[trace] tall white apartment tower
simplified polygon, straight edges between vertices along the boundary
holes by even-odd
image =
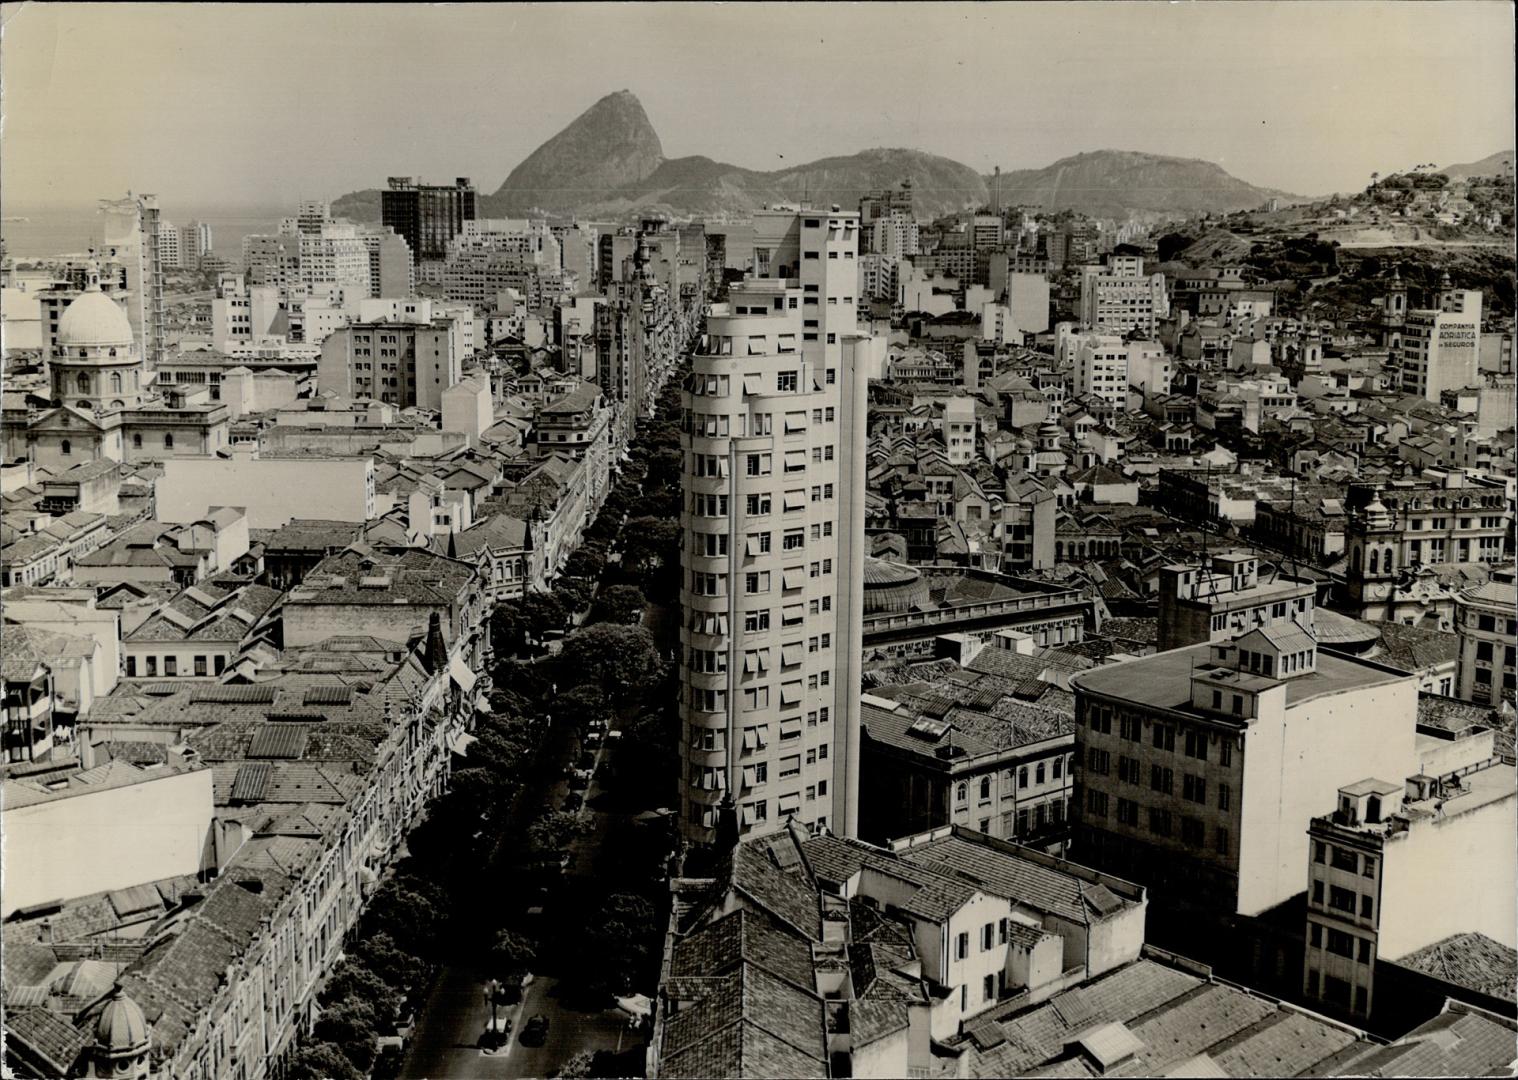
[[[771,211],[756,215],[754,260],[748,278],[730,288],[728,303],[712,306],[684,399],[684,478],[681,690],[683,695],[681,811],[686,839],[699,845],[778,830],[792,817],[809,827],[851,836],[857,832],[860,675],[867,379],[873,340],[857,332],[856,305],[859,216],[836,209]]]

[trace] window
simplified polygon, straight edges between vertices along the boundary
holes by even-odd
[[[1108,798],[1106,793],[1088,789],[1087,794],[1087,811],[1095,818],[1103,818],[1107,817]]]
[[[995,935],[995,924],[988,922],[982,926],[980,946],[981,951],[988,951],[993,948]]]
[[[1171,794],[1173,789],[1173,773],[1171,769],[1156,765],[1151,767],[1151,789],[1164,794]]]
[[[1328,927],[1327,934],[1327,950],[1336,955],[1347,958],[1352,958],[1355,954],[1355,937],[1343,931]]]
[[[1376,869],[1376,856],[1364,855],[1362,865],[1362,876],[1370,878],[1375,877]]]
[[[797,390],[798,386],[798,375],[795,371],[777,373],[777,392],[793,392]]]
[[[203,655],[198,655],[194,657],[193,666],[195,676],[205,676],[207,673],[207,658]]]
[[[1372,918],[1374,911],[1374,900],[1372,896],[1368,894],[1362,894],[1360,898],[1360,915],[1364,918]]]
[[[989,777],[984,777],[980,779],[979,790],[979,797],[980,801],[989,801],[991,798],[991,785]]]
[[[1222,741],[1220,746],[1219,763],[1224,766],[1231,766],[1233,746],[1230,738],[1226,737]]]
[[[1230,835],[1227,827],[1219,827],[1216,832],[1215,843],[1216,850],[1219,854],[1228,855],[1230,844]]]
[[[1185,754],[1190,757],[1201,760],[1207,760],[1207,735],[1206,731],[1188,729],[1185,734]]]
[[[962,782],[956,786],[956,804],[965,805],[968,803],[968,783]]]
[[[1359,868],[1357,852],[1352,849],[1335,846],[1330,846],[1330,862],[1335,869],[1346,870],[1352,873],[1357,872]]]
[[[983,985],[983,1000],[988,1002],[994,1000],[996,995],[996,983],[994,975],[990,974],[984,976]]]
[[[1322,933],[1323,927],[1317,923],[1309,923],[1309,935],[1311,947],[1321,947],[1322,943]]]
[[[1174,752],[1175,747],[1175,730],[1172,725],[1157,723],[1153,727],[1152,739],[1154,747]]]
[[[1321,841],[1313,841],[1313,861],[1320,864],[1324,863],[1326,859],[1326,845]]]
[[[1138,824],[1138,805],[1133,801],[1123,798],[1117,798],[1117,818],[1120,823],[1136,828]]]
[[[174,439],[172,433],[165,433],[163,440],[164,449],[172,449],[174,446]]]
[[[963,960],[967,958],[969,954],[969,937],[968,932],[960,932],[956,938],[955,958],[959,960]]]
[[[1336,886],[1329,886],[1328,905],[1336,910],[1354,914],[1356,906],[1356,893],[1352,890]]]
[[[1171,834],[1171,815],[1168,810],[1152,807],[1149,811],[1149,827],[1151,832],[1158,836],[1167,837]]]
[[[1322,905],[1324,898],[1324,883],[1320,880],[1313,880],[1311,892],[1312,903]]]

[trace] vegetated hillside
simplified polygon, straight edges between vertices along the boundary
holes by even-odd
[[[1373,297],[1385,295],[1387,278],[1395,268],[1409,289],[1409,305],[1416,307],[1431,304],[1443,273],[1448,271],[1453,287],[1483,291],[1483,312],[1498,316],[1511,316],[1515,309],[1515,266],[1511,250],[1500,246],[1474,246],[1460,247],[1407,246],[1372,249],[1339,248],[1338,252],[1339,278],[1313,289],[1309,298],[1336,307],[1368,307]]]
[[[1504,150],[1475,162],[1447,166],[1439,171],[1453,180],[1462,180],[1474,177],[1488,177],[1513,174],[1515,154],[1513,150]]]
[[[853,155],[829,158],[782,170],[756,171],[697,157],[668,160],[653,174],[616,192],[606,199],[581,208],[582,214],[615,216],[661,211],[673,214],[748,213],[767,204],[807,201],[812,206],[838,205],[853,210],[865,193],[912,180],[915,211],[919,217],[932,217],[984,203],[987,194],[982,179],[971,169],[951,160],[909,149],[872,149]]]
[[[551,212],[576,211],[605,199],[613,192],[644,179],[664,165],[663,147],[637,96],[625,90],[603,97],[514,168],[494,194],[483,199],[486,216],[502,216],[540,210]]]
[[[331,211],[334,218],[344,218],[353,222],[363,224],[378,224],[381,220],[381,189],[375,188],[345,194],[332,203]]]
[[[1101,217],[1125,218],[1137,214],[1180,216],[1199,213],[1219,213],[1258,208],[1272,198],[1296,202],[1300,198],[1274,189],[1257,187],[1235,177],[1214,163],[1131,151],[1102,150],[1074,155],[1041,169],[1006,172],[1000,178],[1001,205],[1018,204],[1039,206],[1054,211],[1070,209]]]

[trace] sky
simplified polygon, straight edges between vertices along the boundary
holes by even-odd
[[[469,175],[483,192],[493,191],[514,166],[604,94],[628,88],[640,98],[668,157],[698,154],[750,168],[777,168],[876,146],[910,147],[954,158],[980,170],[1041,167],[1071,153],[1112,148],[1208,159],[1248,182],[1309,196],[1362,188],[1372,172],[1472,161],[1514,146],[1514,9],[1508,0],[1097,2],[1066,3],[414,5],[0,4],[0,200],[10,208],[83,205],[130,190],[197,207],[274,207],[380,185],[388,175],[418,175],[438,182]]]

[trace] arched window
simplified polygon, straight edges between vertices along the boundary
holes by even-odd
[[[142,437],[140,433],[133,434],[133,447],[139,449],[142,447]]]
[[[110,388],[112,393],[120,393],[122,390],[122,378],[120,372],[113,372],[110,376]]]
[[[174,439],[172,433],[164,433],[163,442],[165,449],[172,449],[174,446]]]
[[[1368,567],[1368,574],[1373,575],[1378,574],[1379,553],[1373,549],[1370,553]]]
[[[1382,568],[1384,573],[1391,573],[1393,570],[1393,549],[1389,547],[1383,550],[1382,561]]]
[[[88,393],[90,389],[89,379],[87,373],[81,372],[76,377],[76,385],[78,393]]]
[[[114,358],[117,356],[117,350],[115,347],[111,347],[108,353],[109,357]]]
[[[980,800],[989,800],[991,796],[990,781],[989,777],[982,777],[980,783]]]
[[[956,792],[956,801],[960,803],[968,802],[968,787],[967,783],[962,782],[957,785]]]
[[[60,451],[62,456],[69,456],[71,453],[71,442],[67,439],[63,439],[60,444]]]

